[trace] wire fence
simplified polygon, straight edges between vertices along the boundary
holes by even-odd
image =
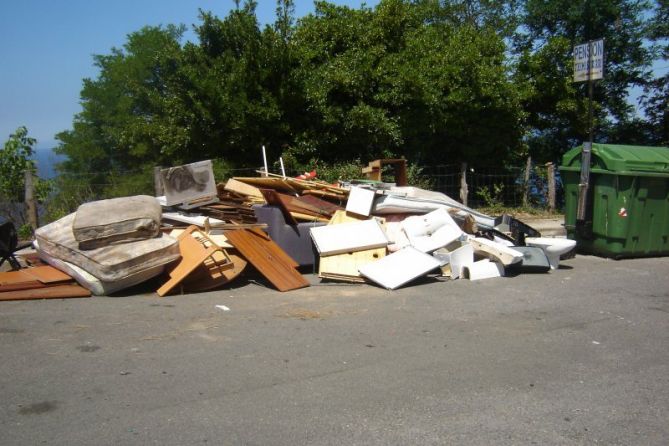
[[[501,167],[497,166],[467,166],[465,170],[462,165],[445,165],[421,166],[411,169],[413,173],[409,178],[410,185],[415,185],[445,194],[454,199],[462,201],[463,174],[467,192],[467,205],[473,208],[491,207],[529,208],[544,209],[549,208],[549,176],[547,167],[543,165],[533,165],[528,173],[526,166]],[[70,211],[74,210],[78,204],[88,201],[109,198],[106,191],[113,190],[117,197],[120,191],[123,195],[150,194],[154,192],[154,178],[151,172],[129,171],[109,174],[99,172],[91,173],[82,173],[69,177],[79,181],[70,182],[67,190],[57,190],[64,185],[59,183],[57,177],[55,196],[60,192],[68,196]],[[25,223],[24,203],[0,202],[0,220],[13,220],[18,226]],[[253,177],[258,176],[259,167],[227,169],[224,178],[216,178],[219,182],[231,177]],[[555,209],[561,209],[564,204],[563,185],[557,172],[554,183]],[[50,204],[48,200],[39,206],[41,215]],[[303,172],[286,171],[287,176],[295,177]],[[341,178],[348,181],[353,178]]]
[[[549,167],[544,165],[532,165],[526,183],[526,166],[519,167],[515,166],[506,167],[494,166],[468,166],[464,170],[462,165],[423,166],[420,170],[421,175],[429,180],[433,190],[444,193],[457,200],[461,200],[462,179],[464,174],[467,187],[467,201],[469,206],[474,208],[495,206],[547,208],[549,204]],[[558,209],[564,206],[564,196],[563,187],[559,174],[556,173],[555,184],[555,205]]]

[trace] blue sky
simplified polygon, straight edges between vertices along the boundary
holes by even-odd
[[[190,29],[185,38],[193,40],[192,25],[199,23],[199,9],[210,11],[223,19],[234,5],[233,0],[10,0],[0,0],[0,15],[2,22],[0,29],[0,135],[0,144],[18,127],[25,124],[30,135],[38,140],[35,148],[50,148],[56,145],[55,133],[71,128],[74,115],[80,111],[79,96],[83,78],[94,78],[98,75],[91,57],[95,54],[108,54],[112,47],[122,47],[128,34],[148,25],[184,24]],[[259,0],[256,12],[261,24],[273,23],[275,19],[276,0]],[[314,11],[313,0],[295,0],[296,16],[300,17]],[[379,0],[336,0],[330,2],[357,8],[363,4],[374,6]]]
[[[55,133],[71,128],[74,115],[80,111],[79,96],[83,78],[94,78],[98,75],[91,57],[95,54],[108,54],[112,47],[121,47],[126,40],[126,36],[146,25],[185,24],[189,30],[185,38],[193,40],[192,25],[199,22],[199,8],[224,18],[234,5],[233,0],[0,0],[0,16],[3,20],[0,29],[0,135],[0,145],[20,125],[28,126],[29,134],[37,139],[36,148],[51,148],[56,145]],[[261,24],[273,23],[275,19],[276,0],[258,0],[257,15]],[[295,0],[297,18],[314,11],[313,0]],[[358,8],[363,4],[374,7],[379,0],[329,0],[334,3]],[[667,69],[661,61],[655,69],[663,74]]]

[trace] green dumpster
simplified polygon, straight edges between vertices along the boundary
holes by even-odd
[[[576,223],[581,165],[581,147],[577,147],[564,154],[562,164],[559,168],[563,180],[565,195],[565,224],[568,238],[577,240],[577,251],[613,258],[654,256],[669,256],[669,148],[603,144],[593,144],[591,154],[591,169],[584,230],[576,230]]]

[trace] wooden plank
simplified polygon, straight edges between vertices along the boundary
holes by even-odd
[[[386,256],[386,248],[377,248],[369,250],[333,255],[320,258],[319,265],[319,277],[324,278],[345,277],[353,279],[361,279],[362,277],[359,272],[359,268],[364,265],[374,262]]]
[[[260,190],[267,203],[270,205],[278,207],[284,217],[286,223],[290,225],[297,225],[297,221],[293,217],[288,207],[288,201],[287,196],[276,191],[271,189],[261,188],[258,190]]]
[[[44,266],[40,266],[28,268],[24,269],[23,271],[43,283],[65,282],[73,280],[73,278],[67,274],[50,265],[46,265]]]
[[[52,286],[36,289],[31,289],[0,293],[0,301],[19,300],[50,299],[63,298],[91,297],[91,292],[90,291],[78,285],[70,284],[65,285]]]
[[[256,230],[242,229],[244,230],[225,231],[224,233],[228,239],[247,260],[281,292],[309,286],[309,282],[296,270],[298,264],[291,258],[274,242],[270,238]]]
[[[368,283],[369,281],[365,278],[361,276],[355,276],[341,275],[329,273],[325,273],[319,276],[320,278],[328,280],[332,280],[349,282],[354,283]]]
[[[255,198],[264,200],[263,195],[257,187],[244,183],[233,178],[230,178],[226,183],[224,189],[228,191],[237,193]]]
[[[9,283],[0,284],[0,292],[16,291],[18,290],[31,289],[42,288],[46,286],[45,284],[37,280],[32,280],[30,281],[23,281],[19,282]]]
[[[352,214],[348,214],[345,210],[341,210],[335,212],[330,220],[328,224],[331,225],[346,223],[364,221],[368,218]]]
[[[302,196],[308,196],[306,195],[312,196],[319,197],[341,205],[345,205],[347,199],[347,195],[343,194],[333,193],[328,191],[318,190],[302,190]]]
[[[296,220],[304,221],[309,222],[321,222],[326,223],[330,221],[327,218],[305,214],[300,213],[296,212],[291,212],[291,216]]]
[[[20,270],[12,271],[0,272],[0,285],[21,283],[35,281],[36,279],[35,277],[31,276],[25,272],[25,268]]]
[[[325,200],[319,198],[313,195],[303,195],[298,198],[301,205],[306,208],[307,207],[318,214],[330,217],[337,211],[343,210],[343,207]]]

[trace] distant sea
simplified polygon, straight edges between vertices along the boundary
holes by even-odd
[[[57,174],[55,170],[55,166],[56,164],[65,160],[67,156],[56,154],[53,149],[45,148],[37,148],[34,152],[33,160],[35,160],[39,178],[48,179],[54,178]]]

